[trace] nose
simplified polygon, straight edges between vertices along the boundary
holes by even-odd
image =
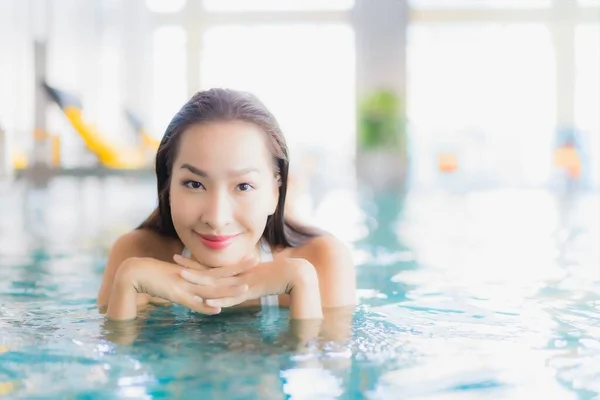
[[[201,221],[213,229],[217,231],[230,224],[233,220],[233,210],[232,199],[223,191],[215,191],[207,193],[206,194],[205,202],[201,218]]]

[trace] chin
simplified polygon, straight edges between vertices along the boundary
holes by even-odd
[[[198,257],[194,256],[198,262],[208,267],[213,268],[234,265],[242,259],[238,254],[234,254],[231,251],[228,255],[226,251],[225,251],[220,254],[216,252],[198,251]]]

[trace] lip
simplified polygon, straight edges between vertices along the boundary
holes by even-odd
[[[198,234],[198,236],[203,245],[211,249],[216,250],[220,250],[225,248],[229,246],[237,235],[208,235]]]

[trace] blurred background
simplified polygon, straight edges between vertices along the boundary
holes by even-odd
[[[278,393],[300,393],[309,389],[348,393],[349,398],[397,398],[399,392],[411,398],[467,392],[480,399],[486,393],[501,398],[598,398],[600,389],[600,0],[0,0],[0,356],[0,394],[19,390],[23,396],[43,396],[51,386],[59,399],[103,389],[106,399],[123,390],[170,390],[170,384],[211,391],[211,398],[237,398],[229,386],[200,386],[203,378],[248,376],[248,392],[257,393],[261,373],[277,384]],[[281,124],[292,154],[288,212],[334,233],[349,245],[356,260],[359,306],[349,350],[351,380],[342,367],[322,366],[340,379],[332,390],[318,379],[302,378],[299,385],[278,386],[286,371],[303,371],[301,363],[261,336],[270,329],[268,320],[258,334],[241,323],[215,337],[226,347],[232,334],[246,332],[239,342],[262,342],[256,358],[245,352],[243,369],[235,351],[216,354],[197,328],[183,316],[179,331],[159,312],[152,345],[124,351],[137,365],[107,344],[95,300],[108,250],[116,237],[138,225],[157,204],[152,158],[170,118],[196,92],[213,86],[252,91],[270,108]],[[171,376],[190,367],[205,368],[188,381]],[[160,367],[161,352],[175,358],[181,368]]]
[[[229,87],[253,92],[263,100],[280,121],[291,150],[291,181],[288,211],[341,235],[349,244],[368,235],[380,218],[372,213],[372,202],[388,195],[399,200],[407,193],[437,200],[443,194],[491,193],[491,199],[500,199],[507,190],[525,196],[533,191],[552,197],[597,192],[600,185],[600,0],[197,0],[0,0],[0,193],[2,250],[39,248],[41,238],[52,243],[71,237],[105,251],[115,236],[135,226],[156,204],[152,157],[171,117],[195,92],[213,87]]]
[[[254,92],[280,120],[291,150],[291,184],[288,211],[337,233],[350,243],[369,235],[373,225],[381,222],[368,203],[388,195],[399,200],[407,193],[437,200],[443,194],[491,193],[491,199],[500,199],[507,190],[524,196],[535,191],[551,197],[598,193],[600,179],[600,0],[251,0],[0,0],[0,193],[2,250],[38,248],[41,237],[53,243],[72,236],[104,251],[115,236],[135,226],[156,204],[152,163],[156,148],[171,117],[196,91],[213,87],[227,87]]]
[[[486,187],[555,188],[568,184],[579,189],[597,189],[600,181],[600,2],[596,0],[332,0],[326,1],[246,0],[0,0],[0,147],[0,175],[16,177],[34,175],[97,174],[98,167],[114,173],[151,170],[152,155],[172,115],[197,90],[218,86],[251,91],[258,95],[279,119],[291,148],[293,166],[301,177],[314,180],[313,187],[354,187],[361,178],[376,190],[403,187],[449,187],[465,189]]]

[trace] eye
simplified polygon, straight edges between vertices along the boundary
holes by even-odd
[[[183,182],[183,186],[184,186],[190,189],[200,189],[205,187],[201,183],[197,181],[188,180]]]
[[[242,183],[238,185],[237,186],[238,190],[243,191],[248,191],[254,189],[253,186],[248,183]]]

